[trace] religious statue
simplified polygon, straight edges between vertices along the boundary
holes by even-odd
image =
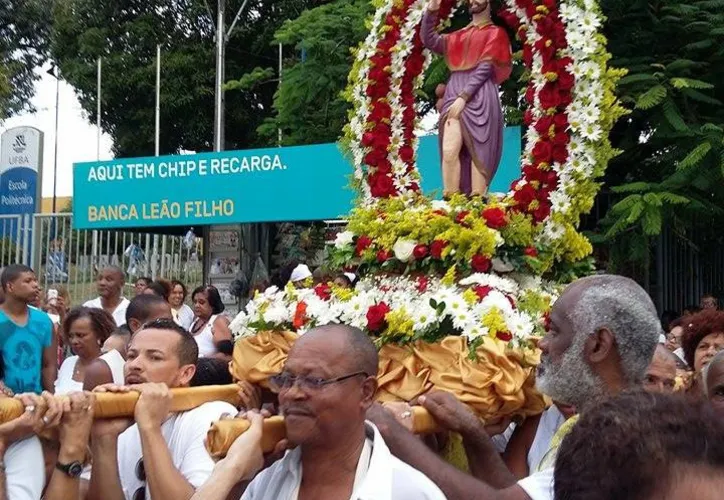
[[[440,110],[439,135],[444,195],[448,197],[453,194],[461,192],[470,195],[485,195],[496,172],[502,155],[504,122],[502,106],[499,94],[499,85],[509,77],[511,72],[511,45],[505,29],[492,23],[489,0],[469,0],[469,10],[473,21],[465,28],[442,36],[436,32],[437,16],[441,0],[430,0],[423,21],[421,34],[423,43],[429,50],[443,55],[451,72],[451,76],[445,88]]]

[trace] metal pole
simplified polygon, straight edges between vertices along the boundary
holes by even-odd
[[[161,74],[161,47],[159,43],[157,46],[157,56],[156,79],[156,98],[155,121],[155,155],[159,157],[160,151],[160,96]]]
[[[279,43],[279,60],[278,65],[279,81],[278,85],[280,89],[282,84],[283,64],[283,47],[281,43]],[[282,145],[282,132],[281,128],[278,128],[278,146],[281,147]]]
[[[57,191],[58,154],[58,141],[59,119],[59,90],[60,78],[59,69],[55,68],[58,73],[56,73],[56,98],[55,121],[54,150],[53,186],[52,209],[52,213],[56,213]]]
[[[218,152],[223,150],[224,146],[224,93],[223,86],[225,78],[225,0],[218,0],[218,6],[216,32],[216,53],[215,112],[214,139],[214,150]]]
[[[100,155],[101,132],[101,98],[102,76],[102,58],[99,57],[97,61],[97,161],[101,160],[100,159]]]

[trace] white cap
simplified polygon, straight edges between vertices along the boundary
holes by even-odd
[[[357,278],[355,274],[350,272],[345,272],[344,275],[345,276],[349,279],[350,283],[354,283],[356,279]]]
[[[299,264],[292,272],[290,278],[292,282],[296,282],[304,280],[313,277],[312,273],[307,265],[303,264]]]

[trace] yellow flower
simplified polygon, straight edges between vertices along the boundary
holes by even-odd
[[[456,265],[452,265],[447,271],[441,280],[441,283],[446,286],[453,286],[456,282]]]
[[[508,326],[501,311],[496,307],[494,307],[482,317],[482,325],[487,328],[488,328],[490,337],[495,338],[498,332],[508,332]]]
[[[465,302],[469,304],[469,305],[473,305],[477,303],[479,298],[477,294],[471,289],[468,289],[464,291],[462,295]]]
[[[386,314],[385,318],[388,324],[386,331],[387,335],[396,337],[403,336],[409,337],[413,335],[414,322],[403,307],[402,309],[393,310]]]

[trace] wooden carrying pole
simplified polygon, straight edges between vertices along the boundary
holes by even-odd
[[[197,407],[207,402],[216,401],[225,401],[237,406],[240,402],[237,384],[170,389],[174,399],[171,408],[171,412],[187,411]],[[132,391],[127,393],[96,393],[96,400],[94,408],[94,418],[133,418],[135,405],[140,396],[139,392]],[[22,402],[13,398],[0,399],[0,424],[8,422],[21,416],[25,410]],[[57,398],[64,398],[68,396],[57,396]]]
[[[213,458],[223,458],[233,442],[250,427],[250,421],[243,419],[221,420],[213,423],[207,435],[207,449]],[[278,442],[286,437],[286,431],[284,418],[280,416],[273,416],[264,420],[262,434],[262,448],[265,453],[272,452]],[[440,431],[438,424],[425,408],[417,406],[411,408],[412,430],[415,434],[430,434]]]

